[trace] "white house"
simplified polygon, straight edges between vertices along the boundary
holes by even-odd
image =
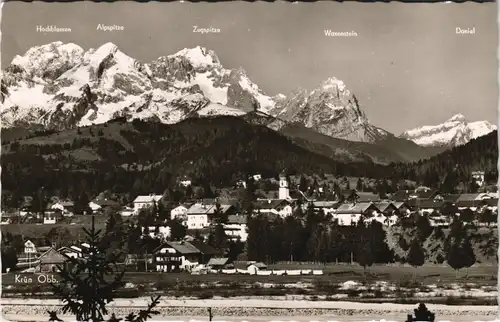
[[[200,203],[196,203],[189,208],[186,213],[186,225],[188,229],[201,229],[205,228],[209,226],[209,221],[208,217],[209,211],[214,205],[208,205]]]
[[[168,241],[159,246],[156,250],[153,251],[153,261],[157,272],[168,272],[177,268],[183,270],[188,270],[199,264],[201,254],[200,250],[188,242],[184,241],[177,242],[173,241]]]
[[[184,187],[187,187],[191,185],[192,183],[192,181],[188,179],[184,179],[180,181],[179,184]]]
[[[184,222],[187,221],[187,215],[188,209],[187,207],[183,205],[179,205],[171,210],[170,215],[171,215],[171,219],[175,219],[177,218],[183,220]]]
[[[335,211],[339,205],[339,203],[334,201],[314,201],[311,203],[314,210],[318,210],[323,211],[325,215],[332,215]],[[306,202],[304,205],[304,210],[307,210],[308,205]]]
[[[483,171],[475,171],[471,173],[473,179],[478,186],[481,187],[484,185],[485,181],[485,172]]]
[[[358,223],[361,217],[361,214],[335,214],[337,213],[333,214],[333,219],[338,221],[338,224],[341,226],[349,226],[354,225]]]
[[[120,212],[121,216],[126,217],[127,217],[131,216],[135,214],[134,208],[126,206],[125,207],[124,206]]]
[[[90,201],[88,205],[90,209],[94,212],[102,208],[99,204],[93,201]]]
[[[168,226],[152,226],[148,227],[148,233],[151,238],[160,238],[165,239],[169,237],[171,233],[171,228]],[[142,231],[144,234],[144,227],[142,227]]]
[[[258,274],[259,271],[265,271],[267,270],[267,266],[264,264],[260,262],[255,262],[257,263],[251,263],[247,266],[247,270],[250,275],[254,275]]]
[[[161,195],[151,194],[149,195],[141,195],[137,196],[133,202],[134,206],[134,210],[135,214],[138,214],[140,209],[151,207],[156,203],[157,203],[161,200],[163,196]]]
[[[43,222],[43,224],[55,224],[57,220],[56,218],[57,216],[55,212],[56,211],[48,211],[44,213]]]
[[[37,249],[35,245],[31,240],[27,240],[24,244],[24,253],[27,254],[35,254],[37,253]]]
[[[202,229],[210,226],[211,218],[216,212],[217,210],[217,205],[209,205],[202,203],[195,203],[187,210],[186,215],[186,225],[188,229]],[[226,213],[232,209],[233,209],[231,205],[220,205],[220,210],[222,213]]]
[[[62,247],[58,249],[58,253],[59,252],[71,258],[79,258],[83,257],[83,253],[81,248],[75,246],[71,246],[69,247]]]
[[[293,208],[288,200],[274,199],[259,199],[255,204],[255,212],[263,214],[271,214],[278,215],[283,218],[290,216],[293,212]]]
[[[226,235],[231,239],[239,240],[243,242],[247,240],[248,236],[247,225],[247,219],[245,215],[229,215],[227,223],[223,225]]]
[[[72,216],[73,214],[74,203],[71,201],[59,201],[50,206],[51,211],[52,210],[59,210],[62,214],[64,216]]]

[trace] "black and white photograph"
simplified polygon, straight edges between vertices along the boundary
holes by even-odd
[[[14,322],[65,321],[202,321],[261,322],[273,321],[410,322],[438,321],[471,322],[496,320],[498,312],[498,137],[498,33],[495,3],[359,3],[353,2],[279,3],[235,2],[213,3],[139,3],[131,2],[97,3],[85,2],[64,3],[6,2],[2,6],[0,109],[1,135],[1,292],[2,320]]]

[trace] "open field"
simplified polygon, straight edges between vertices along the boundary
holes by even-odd
[[[284,264],[269,265],[268,269],[323,269],[324,275],[320,276],[305,275],[293,276],[277,276],[273,275],[267,276],[256,275],[220,274],[192,275],[188,273],[167,273],[145,272],[127,272],[123,281],[137,284],[160,281],[165,282],[203,282],[208,283],[229,281],[243,283],[266,282],[282,283],[311,282],[315,281],[342,282],[354,280],[365,280],[363,269],[360,265],[338,264],[301,264],[292,263]],[[477,283],[483,285],[497,285],[497,279],[498,265],[479,265],[469,268],[467,279],[464,278],[465,270],[460,271],[460,278],[456,277],[455,271],[446,265],[425,265],[415,269],[407,265],[377,265],[367,268],[366,281],[378,281],[399,282],[412,280],[414,272],[416,272],[417,281],[422,284],[441,283],[453,283],[462,282]],[[15,284],[14,274],[3,274],[2,279],[2,286]]]
[[[300,265],[302,269],[313,268],[323,268],[325,275],[319,276],[308,275],[296,276],[231,275],[219,274],[193,275],[186,273],[125,273],[125,287],[117,292],[121,298],[136,298],[148,295],[159,295],[171,298],[211,299],[218,298],[266,298],[271,299],[321,301],[337,301],[348,300],[353,302],[374,303],[388,302],[395,303],[417,303],[424,300],[428,303],[455,305],[497,305],[497,287],[496,266],[480,266],[471,268],[467,278],[456,278],[455,273],[451,268],[444,266],[425,266],[417,269],[417,279],[413,277],[414,268],[402,266],[378,265],[373,266],[365,278],[362,267],[354,265]],[[46,299],[53,298],[52,289],[48,283],[41,283],[36,280],[41,274],[19,274],[17,280],[15,274],[4,274],[2,278],[2,288],[3,296],[9,298],[37,298]],[[276,266],[280,268],[293,268],[297,269],[298,265],[281,264]],[[48,274],[47,276],[57,279],[57,275]]]

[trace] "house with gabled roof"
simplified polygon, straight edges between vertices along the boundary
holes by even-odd
[[[382,213],[385,215],[389,215],[389,216],[393,214],[398,210],[394,205],[392,202],[386,201],[381,201],[377,202],[374,202],[375,207]]]
[[[189,204],[180,204],[171,210],[170,213],[171,219],[178,219],[182,221],[184,225],[187,225],[187,215],[189,207],[191,207],[191,205]]]
[[[92,211],[92,212],[96,213],[100,213],[106,210],[107,209],[115,209],[119,210],[120,206],[119,203],[113,200],[105,198],[97,198],[93,200],[87,204]]]
[[[449,203],[455,204],[459,198],[460,196],[460,194],[442,194],[444,195],[439,195],[434,198],[434,200],[446,202],[451,202]]]
[[[221,204],[217,205],[208,205],[204,203],[195,203],[187,210],[186,215],[186,225],[188,229],[201,229],[209,227],[211,221],[213,216],[219,211],[223,214],[228,215],[235,210],[234,206]]]
[[[38,266],[35,269],[36,272],[42,273],[57,272],[59,271],[59,267],[63,267],[67,262],[68,258],[58,251],[51,246],[49,249],[39,256],[38,260],[39,262]]]
[[[190,241],[192,242],[184,241],[168,241],[157,247],[153,252],[153,264],[158,272],[170,272],[180,270],[189,270],[201,263],[205,263],[217,252],[208,245],[200,242]]]
[[[339,225],[349,226],[355,224],[363,218],[370,218],[379,211],[377,207],[371,202],[362,202],[360,203],[346,203],[339,206],[336,210],[333,215],[333,219],[338,221]]]
[[[223,226],[226,234],[230,239],[235,240],[239,240],[243,242],[247,240],[248,235],[247,226],[247,216],[242,214],[238,214],[234,215],[229,215],[228,220]]]
[[[405,202],[401,201],[391,201],[391,202],[397,211],[396,215],[397,214],[400,217],[407,217],[411,212],[410,206]]]
[[[437,190],[426,187],[421,186],[421,187],[416,188],[413,192],[409,194],[409,198],[407,199],[415,199],[424,200],[433,199],[439,194]]]
[[[414,199],[410,201],[414,205],[416,209],[419,209],[420,213],[424,214],[428,214],[439,213],[440,209],[444,206],[445,202],[432,199]]]
[[[254,212],[257,213],[264,214],[262,215],[272,214],[280,216],[282,218],[288,217],[288,216],[292,215],[293,211],[292,201],[283,199],[258,199],[254,204]]]
[[[208,261],[207,266],[208,267],[215,270],[219,270],[225,268],[229,263],[229,258],[212,258]]]
[[[389,199],[396,202],[404,202],[408,200],[411,193],[411,191],[409,190],[398,190],[391,195]]]
[[[478,210],[478,208],[479,208],[484,204],[482,199],[480,199],[480,193],[463,193],[465,194],[460,194],[460,195],[455,204],[458,208],[460,210],[462,210],[468,208],[474,211]]]
[[[81,248],[75,246],[71,246],[69,247],[63,246],[56,250],[60,253],[68,257],[73,258],[79,258],[83,257],[83,253]]]
[[[326,215],[330,215],[334,213],[336,209],[340,206],[341,203],[337,201],[313,201],[309,203],[313,208],[316,211],[321,211]],[[305,209],[306,211],[307,207],[305,207],[304,211]],[[306,203],[305,206],[308,206]]]
[[[58,201],[51,205],[50,208],[52,210],[59,210],[62,214],[64,216],[71,216],[73,215],[74,207],[74,202],[70,200],[61,200],[63,201]]]
[[[150,208],[148,207],[153,207],[153,205],[158,203],[162,200],[163,196],[164,195],[156,194],[150,194],[148,195],[140,195],[135,198],[133,202],[133,206],[135,214],[138,214],[141,209]]]

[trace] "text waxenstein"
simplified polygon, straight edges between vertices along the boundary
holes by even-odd
[[[220,29],[215,28],[211,27],[207,28],[200,28],[197,26],[193,26],[193,32],[198,33],[220,33]]]
[[[36,31],[39,32],[70,32],[72,31],[71,28],[61,28],[54,25],[45,26],[41,26],[39,25],[37,26],[36,27]]]
[[[353,37],[358,36],[356,32],[354,31],[346,32],[348,31],[342,32],[335,32],[331,30],[324,30],[325,36],[333,37],[337,36],[338,37]]]

